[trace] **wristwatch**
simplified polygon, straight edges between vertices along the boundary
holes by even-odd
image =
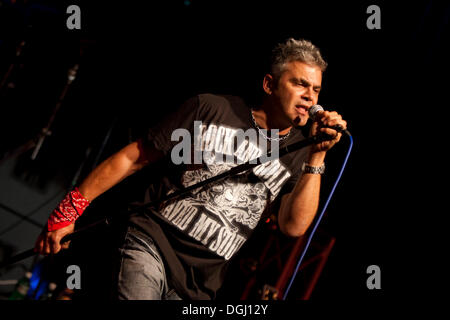
[[[320,166],[311,166],[304,162],[302,166],[302,172],[304,173],[319,174],[323,174],[325,171],[325,163],[324,163]]]

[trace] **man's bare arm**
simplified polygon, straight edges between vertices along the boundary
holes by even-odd
[[[280,229],[286,235],[294,237],[302,236],[306,231],[313,220],[318,208],[319,203],[321,180],[321,176],[318,174],[313,174],[303,173],[297,182],[292,192],[285,195],[282,198],[278,217]],[[314,160],[310,159],[309,164],[315,166],[319,166],[324,160],[324,156]]]
[[[146,145],[139,140],[128,145],[104,161],[98,166],[83,180],[78,189],[83,196],[90,201],[92,201],[99,196],[129,176],[143,168],[144,166],[157,161],[163,157],[163,154],[152,146]],[[48,231],[44,229],[37,239],[35,245],[35,251],[43,254],[58,253],[61,249],[60,240],[66,235],[74,232],[74,222],[69,225],[53,231]],[[68,242],[62,247],[67,248]]]
[[[93,200],[129,176],[140,170],[146,165],[157,161],[162,157],[162,153],[153,147],[147,146],[146,147],[140,142],[133,142],[122,149],[104,161],[91,172],[80,185],[79,188],[80,193],[89,200]]]
[[[291,193],[283,196],[278,214],[279,218],[278,220],[281,231],[287,235],[295,237],[302,236],[306,232],[314,218],[318,208],[320,194],[321,176],[317,174],[303,173],[297,182]],[[307,158],[307,163],[312,166],[321,166],[324,162],[327,151],[340,141],[342,134],[331,128],[325,127],[319,127],[319,123],[324,126],[331,126],[339,125],[343,128],[347,128],[347,123],[338,113],[334,112],[325,111],[320,114],[320,118],[313,123],[310,134],[312,136],[322,132],[334,137],[332,140],[324,141],[318,144],[313,145]]]

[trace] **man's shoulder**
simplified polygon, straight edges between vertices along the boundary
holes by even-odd
[[[245,105],[244,101],[241,97],[233,95],[225,94],[224,94],[202,93],[197,95],[200,104],[204,104],[218,106],[230,106],[237,105],[235,104]]]

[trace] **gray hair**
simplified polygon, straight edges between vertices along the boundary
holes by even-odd
[[[286,63],[294,61],[299,61],[319,67],[322,72],[326,71],[327,64],[322,57],[319,48],[312,44],[310,41],[302,39],[297,40],[290,38],[283,43],[278,44],[272,51],[271,68],[271,74],[278,80],[285,68]]]

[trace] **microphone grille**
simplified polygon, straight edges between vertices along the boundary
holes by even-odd
[[[309,117],[312,119],[310,120],[314,120],[316,113],[320,111],[324,111],[323,107],[320,105],[316,104],[316,105],[311,106],[308,111],[309,115]]]

